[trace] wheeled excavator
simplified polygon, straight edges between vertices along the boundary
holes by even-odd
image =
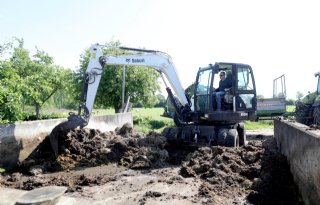
[[[70,113],[68,120],[60,124],[53,129],[49,136],[52,147],[56,156],[58,155],[58,145],[59,137],[58,133],[67,132],[79,126],[84,127],[88,124],[92,111],[96,94],[103,71],[105,65],[145,66],[154,69],[159,72],[164,82],[170,100],[174,107],[175,113],[175,121],[176,127],[172,128],[166,128],[163,134],[169,142],[178,142],[195,145],[215,145],[233,147],[244,145],[246,141],[245,126],[243,120],[256,120],[256,109],[257,103],[255,83],[252,68],[248,65],[244,64],[220,62],[199,68],[194,86],[193,96],[188,96],[183,89],[181,82],[170,56],[164,52],[153,50],[140,49],[124,47],[116,47],[119,49],[130,51],[129,55],[112,56],[103,54],[103,46],[96,44],[91,46],[90,51],[90,58],[84,78],[83,88],[79,105],[78,114]],[[219,83],[218,73],[224,70],[227,74],[227,79],[232,83],[232,87],[226,89],[222,101],[222,111],[215,111],[215,99],[213,94]]]

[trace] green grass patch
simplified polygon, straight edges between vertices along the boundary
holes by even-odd
[[[269,128],[273,128],[274,124],[273,120],[261,120],[256,122],[250,121],[245,121],[245,128],[248,130],[262,129]]]
[[[293,105],[287,105],[286,107],[286,111],[289,112],[294,112],[295,110],[295,106]]]
[[[168,126],[174,126],[174,123],[172,119],[163,117],[161,116],[163,113],[164,109],[162,108],[134,108],[132,111],[133,117],[133,121],[135,129],[140,132],[147,133],[151,131],[162,132],[163,129]]]

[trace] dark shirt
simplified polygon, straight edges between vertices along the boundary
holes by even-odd
[[[223,91],[224,93],[226,87],[227,88],[231,88],[232,86],[232,82],[231,80],[226,78],[225,80],[220,80],[219,84],[219,88],[216,89],[216,92],[219,92]]]

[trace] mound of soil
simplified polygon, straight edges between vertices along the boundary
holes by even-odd
[[[187,183],[188,179],[199,182],[197,192],[190,197],[173,194],[169,196],[159,190],[147,190],[138,201],[141,205],[151,198],[163,198],[169,201],[178,198],[191,203],[220,204],[227,201],[233,204],[303,204],[300,196],[291,174],[285,157],[278,152],[275,140],[271,138],[250,141],[247,145],[239,148],[229,148],[216,146],[196,148],[173,146],[167,143],[166,138],[159,133],[151,132],[146,135],[136,132],[129,123],[111,132],[102,132],[98,130],[85,128],[73,130],[59,138],[59,157],[54,157],[48,140],[44,141],[27,160],[22,163],[13,173],[4,173],[0,178],[0,186],[29,190],[39,187],[51,185],[68,186],[68,192],[78,192],[85,196],[89,196],[82,190],[89,186],[100,186],[117,182],[130,175],[121,173],[127,170],[138,170],[132,177],[146,176],[151,173],[157,180],[152,179],[147,184],[160,184],[168,186]],[[78,174],[69,174],[75,170],[83,169],[87,167],[98,167],[91,171]],[[107,170],[101,171],[100,165],[110,165]],[[178,171],[174,173],[170,167],[176,167]],[[130,184],[130,189],[138,185]],[[120,190],[122,185],[118,185]]]
[[[227,198],[231,196],[242,196],[246,194],[249,204],[303,204],[299,195],[298,189],[295,185],[288,165],[285,156],[281,155],[277,150],[275,139],[269,139],[265,141],[251,141],[247,145],[237,149],[224,147],[203,147],[192,153],[187,156],[187,160],[183,163],[179,173],[185,177],[199,177],[205,180],[198,193],[213,200],[217,195]]]
[[[133,169],[138,169],[155,168],[164,166],[168,158],[168,152],[164,148],[166,144],[166,139],[158,133],[151,132],[145,136],[143,134],[135,132],[130,124],[125,124],[124,126],[113,131],[109,132],[100,132],[100,130],[84,128],[82,129],[79,128],[71,131],[65,135],[61,135],[59,138],[59,154],[57,158],[54,157],[48,138],[32,153],[30,157],[23,162],[18,170],[28,174],[35,175],[34,172],[53,172],[73,169],[77,167],[89,167],[112,163],[116,163],[119,165]]]

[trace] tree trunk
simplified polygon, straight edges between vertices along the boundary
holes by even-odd
[[[36,119],[39,120],[40,118],[40,114],[41,106],[37,103],[35,103]]]
[[[119,113],[121,109],[121,107],[114,105],[115,113]]]
[[[114,100],[113,106],[115,110],[115,113],[119,113],[119,109],[122,107],[121,102],[121,101],[120,97],[116,96]]]

